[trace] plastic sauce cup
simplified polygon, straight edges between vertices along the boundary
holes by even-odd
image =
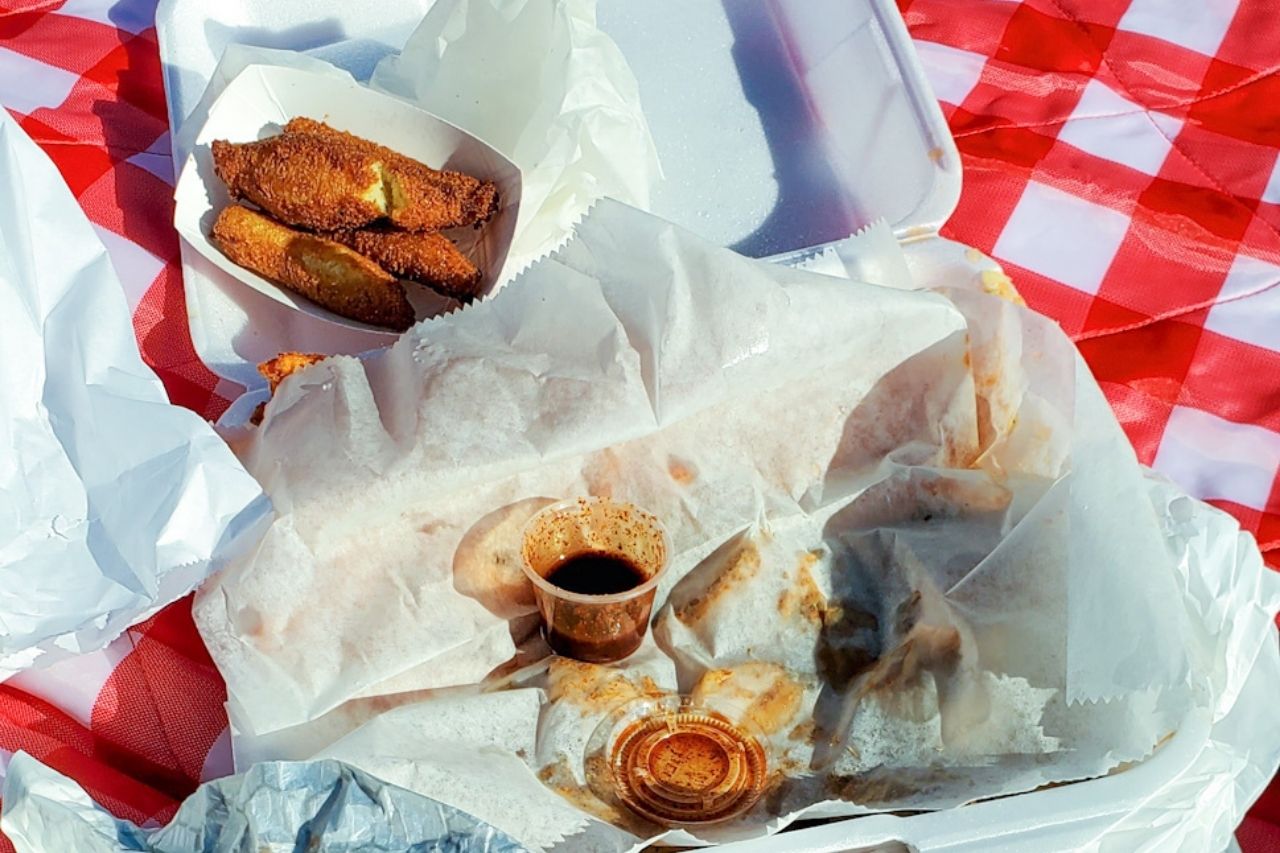
[[[670,546],[666,531],[656,517],[633,505],[594,497],[585,497],[555,503],[536,514],[525,527],[522,542],[522,568],[533,585],[549,646],[558,654],[587,662],[606,663],[623,659],[638,649],[646,633],[659,580],[669,564]]]
[[[612,711],[600,723],[588,741],[584,758],[591,790],[606,803],[623,806],[648,821],[667,826],[691,826],[729,821],[751,809],[761,797],[769,777],[769,760],[762,736],[746,721],[733,722],[718,713],[694,705],[690,697],[671,695],[637,700]]]

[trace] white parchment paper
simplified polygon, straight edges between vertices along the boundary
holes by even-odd
[[[744,819],[671,842],[723,841],[777,829],[794,818],[898,808],[937,808],[1096,774],[1147,755],[1192,704],[1189,654],[1196,654],[1168,545],[1132,451],[1070,343],[1052,323],[1004,299],[964,290],[938,294],[862,283],[747,260],[622,204],[602,202],[579,227],[576,238],[488,302],[419,326],[384,354],[324,361],[282,384],[262,426],[236,448],[283,512],[258,552],[203,590],[196,619],[228,684],[238,755],[311,754],[349,737],[386,752],[397,740],[358,734],[393,707],[401,720],[431,714],[454,691],[542,689],[535,748],[507,744],[498,724],[482,733],[585,813],[631,835],[592,837],[605,850],[655,834],[594,801],[583,784],[582,740],[620,696],[675,688],[767,718],[784,781]],[[521,523],[551,498],[604,493],[651,509],[669,528],[674,554],[647,652],[617,666],[566,672],[559,663],[524,666],[540,654],[527,622],[532,606],[515,557]],[[466,805],[537,847],[550,833],[502,826],[501,804],[525,796],[495,777],[488,801]],[[765,714],[757,701],[777,687],[796,699]],[[820,775],[808,771],[822,745],[832,754]]]
[[[0,289],[0,566],[0,677],[62,657],[102,647],[128,627],[188,592],[225,561],[244,552],[259,536],[271,511],[267,498],[218,436],[195,413],[170,405],[160,382],[140,358],[126,301],[108,255],[55,167],[7,114],[0,113]]]
[[[515,273],[568,239],[573,225],[595,201],[606,196],[647,210],[652,186],[662,176],[656,148],[642,110],[637,81],[616,43],[596,26],[596,0],[437,0],[399,54],[382,59],[369,82],[373,88],[403,97],[471,132],[510,157],[523,172],[523,202],[507,269]]]

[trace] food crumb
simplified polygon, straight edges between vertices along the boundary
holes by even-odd
[[[1011,279],[1006,274],[999,270],[982,270],[981,285],[984,292],[988,294],[993,295],[1017,305],[1025,306],[1026,302],[1016,290]]]
[[[693,466],[689,463],[676,457],[671,457],[668,461],[668,471],[671,478],[677,483],[685,486],[689,485],[696,480],[697,474]]]
[[[794,581],[786,586],[780,594],[777,604],[778,611],[785,618],[790,619],[797,616],[810,623],[821,624],[826,604],[826,598],[819,589],[813,577],[811,569],[823,555],[821,551],[810,551],[803,554],[797,567]]]
[[[718,599],[755,576],[761,567],[761,555],[755,544],[747,543],[730,558],[727,565],[705,591],[675,608],[675,615],[682,623],[691,624],[703,618]]]

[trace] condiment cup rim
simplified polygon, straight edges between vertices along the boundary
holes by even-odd
[[[654,589],[667,571],[671,561],[671,543],[666,528],[655,515],[631,503],[595,496],[588,496],[565,499],[546,506],[529,519],[522,529],[520,554],[522,570],[535,587],[562,600],[591,605],[604,605],[628,601],[639,597]],[[643,583],[622,592],[607,594],[586,594],[573,592],[554,585],[533,570],[526,559],[525,546],[529,532],[546,516],[577,509],[584,505],[599,505],[606,504],[631,510],[652,524],[661,537],[663,560],[658,570]],[[562,560],[575,556],[571,554],[560,555]]]

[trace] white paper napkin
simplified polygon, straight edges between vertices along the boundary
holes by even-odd
[[[242,554],[258,539],[271,512],[268,500],[221,439],[194,413],[169,404],[159,379],[140,359],[125,298],[105,249],[55,167],[7,114],[0,113],[0,271],[0,676],[104,646],[127,627],[187,593],[229,558]]]

